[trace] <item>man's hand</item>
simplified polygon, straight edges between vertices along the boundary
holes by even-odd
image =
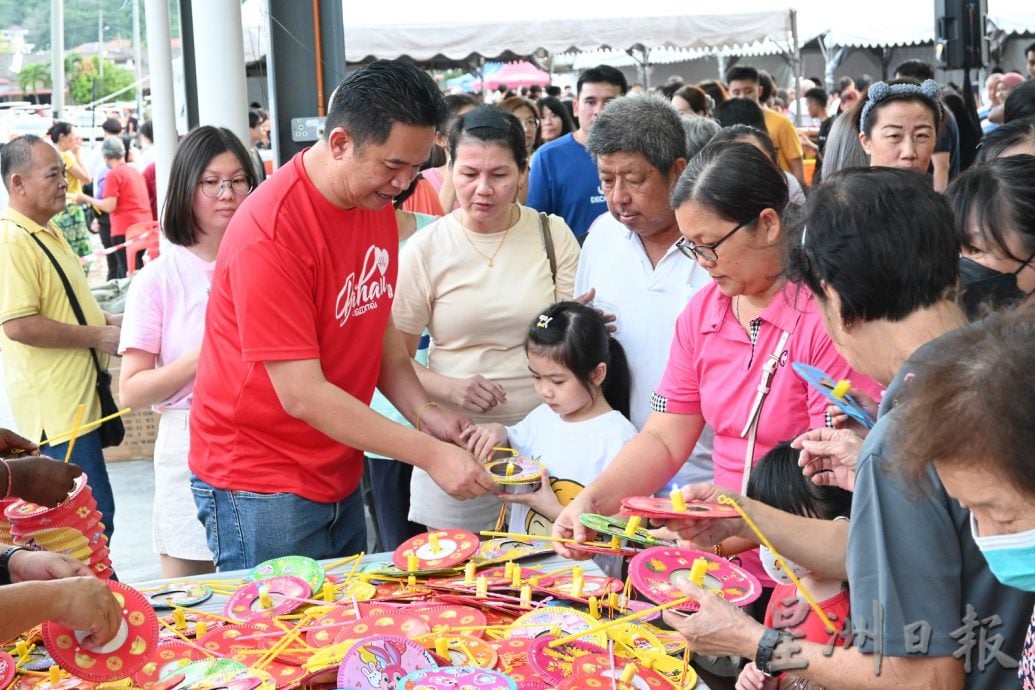
[[[669,533],[674,533],[680,540],[689,542],[692,547],[708,550],[730,537],[739,536],[744,526],[743,520],[739,517],[718,519],[681,519],[667,520],[665,526]],[[731,491],[709,484],[695,484],[683,487],[682,491],[686,501],[699,501],[716,502],[721,495],[729,496],[742,505],[746,499]]]
[[[440,440],[460,446],[464,446],[465,431],[474,426],[472,421],[467,417],[448,410],[444,410],[436,405],[427,405],[420,417],[421,430]]]
[[[65,500],[74,486],[74,479],[83,473],[78,466],[39,456],[7,460],[8,470],[12,473],[11,486],[13,495],[26,501],[48,507],[53,507]]]
[[[4,428],[0,428],[0,457],[8,458],[24,455],[30,455],[34,456],[39,454],[39,446],[34,443],[10,430]]]
[[[83,640],[82,645],[88,649],[102,646],[114,638],[120,627],[122,617],[119,604],[106,584],[95,577],[89,576],[64,580],[53,583],[55,590],[54,606],[49,619],[78,631],[87,631],[91,634]]]
[[[596,293],[595,288],[591,288],[587,292],[573,298],[574,301],[592,308],[603,318],[608,334],[612,335],[617,332],[617,324],[616,326],[617,315],[613,313],[608,313],[599,308],[596,308],[593,303]]]
[[[861,424],[843,412],[836,405],[830,405],[827,409],[834,427],[838,429],[848,429],[853,431],[864,439],[869,430]],[[873,419],[877,418],[880,404],[863,391],[852,386],[848,392],[858,405],[868,412]]]
[[[106,325],[112,326],[121,327],[123,320],[123,314],[117,314],[109,313],[105,312],[104,314]]]
[[[436,458],[424,468],[440,488],[456,500],[465,500],[478,497],[496,488],[495,483],[490,473],[467,451],[455,446],[437,443]]]
[[[484,413],[507,401],[505,389],[500,385],[491,381],[480,375],[476,375],[466,379],[454,379],[450,394],[450,402],[459,407],[478,413]]]
[[[99,350],[110,355],[117,355],[117,352],[120,339],[121,330],[119,326],[109,325],[102,327],[95,346]]]
[[[15,552],[11,557],[8,565],[8,569],[12,583],[29,581],[56,580],[75,577],[92,576],[92,571],[85,563],[66,555],[44,551],[30,551],[24,550]]]
[[[764,627],[724,599],[688,581],[675,581],[675,587],[698,602],[700,608],[697,612],[686,615],[669,609],[663,612],[663,620],[687,639],[689,647],[696,653],[717,656],[729,655],[753,658],[757,650],[758,643],[764,632]]]
[[[855,468],[862,440],[857,434],[848,429],[835,429],[821,428],[806,432],[792,441],[792,447],[801,449],[798,463],[806,477],[810,477],[815,484],[821,486],[836,486],[849,491],[854,491]]]

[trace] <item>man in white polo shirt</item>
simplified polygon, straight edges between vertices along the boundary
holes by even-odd
[[[687,163],[687,141],[681,118],[668,102],[651,96],[632,99],[619,99],[609,103],[596,119],[585,146],[596,162],[608,210],[593,222],[581,253],[576,278],[575,295],[595,290],[594,305],[606,313],[616,314],[617,337],[627,352],[632,376],[631,421],[640,430],[650,414],[650,398],[664,371],[677,318],[696,291],[710,282],[709,274],[696,263],[687,261],[674,245],[681,235],[669,202],[669,194]],[[673,482],[680,484],[711,481],[711,430],[707,426],[700,442]]]

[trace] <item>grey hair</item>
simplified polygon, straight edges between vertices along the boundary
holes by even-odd
[[[48,143],[40,137],[30,134],[25,134],[14,139],[4,145],[0,154],[0,168],[4,185],[10,192],[10,178],[13,173],[23,171],[31,164],[33,147],[39,143]]]
[[[101,147],[101,154],[105,160],[114,159],[121,159],[125,157],[126,151],[123,143],[121,139],[117,137],[110,137],[103,140]]]
[[[594,121],[585,146],[596,161],[596,156],[622,152],[637,152],[642,154],[652,166],[663,173],[671,171],[677,159],[687,158],[687,141],[681,118],[668,101],[654,96],[643,96],[635,98],[616,98],[604,108]]]
[[[687,158],[691,159],[704,148],[721,128],[720,124],[712,118],[696,116],[682,118],[684,128],[686,133],[687,151]]]

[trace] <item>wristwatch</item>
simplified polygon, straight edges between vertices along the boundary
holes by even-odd
[[[772,671],[771,666],[774,651],[781,638],[781,633],[776,630],[770,628],[766,628],[759,642],[755,658],[755,664],[759,671],[768,677],[772,677],[777,674]]]
[[[9,570],[9,561],[15,552],[27,550],[23,548],[15,546],[11,546],[4,550],[0,556],[0,585],[7,585],[12,584],[12,582]]]

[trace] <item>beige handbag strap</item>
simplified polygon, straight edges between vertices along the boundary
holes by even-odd
[[[770,390],[771,383],[785,346],[790,335],[789,331],[783,331],[774,351],[769,355],[762,371],[762,375],[757,388],[757,393],[745,426],[741,433],[742,438],[747,436],[748,440],[741,490],[741,494],[746,494],[748,482],[753,464],[757,430],[763,404]]]

